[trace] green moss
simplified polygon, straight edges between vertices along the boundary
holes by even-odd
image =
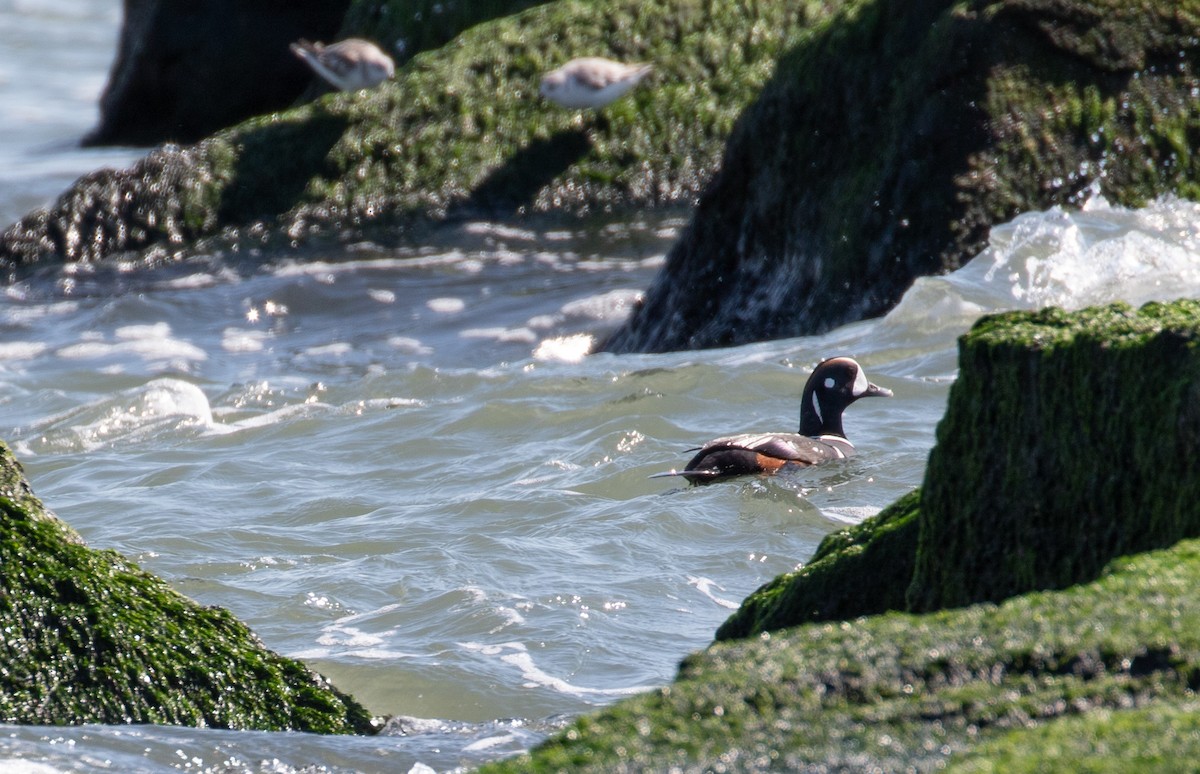
[[[265,730],[296,730],[321,733],[365,733],[373,731],[370,715],[361,705],[297,662],[268,651],[253,634],[224,609],[200,607],[114,552],[91,550],[34,497],[9,449],[0,443],[0,597],[0,722],[22,724],[149,723]]]
[[[824,17],[781,58],[776,72],[730,136],[722,171],[699,202],[691,228],[669,255],[667,265],[625,327],[604,346],[613,351],[652,351],[734,345],[759,339],[809,335],[888,311],[917,277],[955,269],[980,252],[992,227],[1022,212],[1077,205],[1097,186],[1110,201],[1135,207],[1163,194],[1194,196],[1200,188],[1200,118],[1200,3],[1196,0],[978,0],[970,1],[848,0],[837,15]]]
[[[1114,556],[1168,545],[1181,538],[1200,535],[1200,482],[1193,465],[1200,451],[1200,302],[1182,301],[1169,304],[1152,303],[1136,311],[1123,303],[1071,313],[1055,309],[985,317],[959,343],[960,375],[952,389],[927,470],[921,505],[920,546],[909,601],[912,609],[925,610],[1002,598],[1032,589],[1060,588],[1091,578]]]
[[[716,633],[717,641],[747,637],[809,622],[843,619],[905,609],[905,594],[911,581],[917,546],[919,491],[913,491],[877,515],[855,526],[829,535],[821,543],[812,559],[802,569],[779,576],[752,593]]]
[[[1200,542],[1186,541],[1170,549],[1115,562],[1099,580],[1063,591],[1031,594],[996,605],[987,604],[927,615],[893,613],[837,623],[811,624],[749,640],[717,644],[685,661],[674,684],[583,718],[526,757],[488,767],[489,771],[766,769],[924,770],[1009,748],[1032,760],[1043,734],[1023,731],[1028,748],[1016,731],[1051,725],[1076,716],[1080,728],[1119,735],[1126,746],[1134,743],[1112,720],[1127,706],[1162,707],[1169,713],[1193,700],[1200,677],[1200,607],[1192,601],[1200,575]]]
[[[955,774],[1024,774],[1028,772],[1066,771],[1088,774],[1139,772],[1169,774],[1200,771],[1200,730],[1197,719],[1200,708],[1193,700],[1175,703],[1157,702],[1150,707],[1122,710],[1103,710],[1080,717],[1068,717],[1045,724],[1004,734],[972,750],[961,760],[952,761],[946,770]]]

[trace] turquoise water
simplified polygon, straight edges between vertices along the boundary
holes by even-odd
[[[0,728],[0,764],[19,771],[415,771],[455,769],[526,749],[571,717],[671,680],[680,657],[704,646],[741,599],[764,581],[803,563],[824,534],[875,512],[918,484],[955,370],[955,340],[980,314],[1007,309],[1200,295],[1200,213],[1192,203],[1162,202],[1140,211],[1115,210],[1096,198],[1084,213],[1036,212],[992,232],[992,247],[954,276],[919,281],[892,314],[821,335],[713,351],[646,356],[585,355],[590,343],[613,329],[654,274],[684,220],[681,214],[572,225],[471,223],[444,230],[433,242],[402,252],[360,243],[334,253],[201,258],[159,271],[132,273],[119,266],[48,270],[0,296],[0,436],[16,449],[38,494],[95,547],[118,549],[203,604],[227,606],[277,651],[303,659],[380,714],[395,716],[383,735],[367,739],[150,727]],[[24,160],[1,174],[0,209],[11,220],[96,165],[127,162],[136,152],[83,153],[69,144],[89,127],[102,80],[91,69],[111,55],[117,11],[100,4],[0,4],[0,94],[24,108],[0,118],[0,160]],[[686,463],[688,449],[720,433],[795,429],[803,381],[816,361],[837,353],[853,355],[895,398],[853,405],[845,425],[861,456],[796,475],[695,488],[647,476]],[[75,85],[49,105],[30,84],[38,67],[13,47],[17,28],[57,31],[76,51],[53,60],[57,80]]]

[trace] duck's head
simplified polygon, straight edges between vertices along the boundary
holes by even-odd
[[[870,382],[858,362],[848,357],[835,357],[823,361],[816,367],[806,383],[802,398],[800,433],[809,436],[834,435],[845,437],[842,424],[842,413],[850,404],[863,397],[890,397],[894,393]]]

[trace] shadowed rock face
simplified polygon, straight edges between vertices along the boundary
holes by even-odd
[[[373,733],[368,710],[298,662],[267,650],[253,633],[224,609],[200,606],[114,552],[93,550],[37,500],[10,450],[0,442],[0,652],[0,723],[49,725],[149,723],[254,730],[290,730],[320,733]]]
[[[351,0],[213,0],[183,3],[158,0],[125,0],[123,25],[116,58],[100,106],[100,124],[84,139],[84,145],[150,145],[166,141],[191,142],[252,116],[280,109],[293,102],[310,82],[312,74],[288,51],[288,44],[298,38],[325,39],[336,34]]]
[[[916,277],[955,269],[983,248],[989,228],[1023,211],[1076,204],[1094,182],[1110,200],[1133,206],[1167,192],[1194,198],[1200,190],[1200,162],[1191,150],[1200,138],[1200,118],[1191,95],[1200,83],[1200,14],[1181,11],[1172,0],[980,0],[956,3],[936,0],[851,0],[840,17],[818,27],[785,56],[756,103],[744,113],[728,144],[720,173],[704,194],[688,229],[631,319],[604,346],[611,351],[659,351],[731,345],[762,339],[812,334],[889,310]]]

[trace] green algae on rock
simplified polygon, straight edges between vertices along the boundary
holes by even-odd
[[[149,723],[254,730],[290,730],[323,733],[372,733],[374,729],[368,710],[299,663],[267,650],[253,633],[224,609],[200,606],[114,552],[88,549],[75,532],[45,509],[32,492],[9,448],[0,442],[0,627],[0,723],[49,725]]]
[[[1169,304],[1151,303],[1136,311],[1123,303],[1071,313],[1055,309],[983,317],[959,343],[960,370],[929,461],[920,510],[920,545],[909,602],[912,610],[925,610],[998,599],[1033,589],[1056,588],[1091,579],[1114,556],[1164,546],[1182,538],[1200,535],[1200,480],[1195,465],[1200,456],[1200,301],[1180,301]]]
[[[550,0],[352,0],[345,15],[339,38],[360,37],[377,41],[401,63],[423,51],[439,48],[467,29],[485,21],[513,14],[530,7],[546,3]]]
[[[699,203],[691,224],[630,320],[603,346],[610,351],[660,351],[734,345],[756,340],[818,333],[890,310],[916,277],[956,269],[984,248],[989,228],[1027,211],[1075,205],[1097,188],[1112,202],[1136,207],[1161,194],[1200,197],[1200,99],[1200,2],[1196,0],[929,0],[846,0],[841,13],[822,22],[780,59],[778,69],[731,135],[721,169]]]
[[[47,209],[32,213],[0,235],[0,271],[10,277],[43,260],[89,261],[134,250],[142,260],[163,260],[181,251],[291,245],[305,240],[369,235],[380,241],[401,239],[405,228],[462,216],[506,217],[517,213],[601,211],[610,208],[692,204],[712,176],[737,117],[766,81],[779,54],[836,0],[811,0],[800,4],[736,0],[606,0],[599,2],[557,1],[471,27],[442,48],[417,55],[399,70],[394,81],[367,92],[328,94],[313,103],[246,122],[189,147],[159,149],[130,169],[87,176]],[[569,111],[542,102],[537,95],[541,74],[581,54],[655,63],[655,73],[643,87],[597,114]],[[361,3],[348,16],[364,13]]]
[[[1014,730],[980,745],[961,759],[951,761],[945,771],[955,774],[1032,774],[1036,772],[1072,772],[1076,774],[1174,774],[1197,769],[1200,758],[1200,735],[1197,731],[1200,704],[1194,700],[1175,703],[1157,702],[1142,708],[1116,711],[1101,710],[1081,716],[1063,718],[1029,728]]]
[[[685,660],[673,684],[582,718],[525,757],[483,768],[485,772],[516,771],[929,770],[995,744],[1016,744],[1006,734],[1071,719],[1088,733],[1107,733],[1133,707],[1174,712],[1194,703],[1200,669],[1200,609],[1193,594],[1200,581],[1200,541],[1184,541],[1169,549],[1115,561],[1098,580],[1066,590],[1017,596],[999,605],[987,604],[922,615],[891,613],[849,621],[810,624],[745,640],[721,643]]]

